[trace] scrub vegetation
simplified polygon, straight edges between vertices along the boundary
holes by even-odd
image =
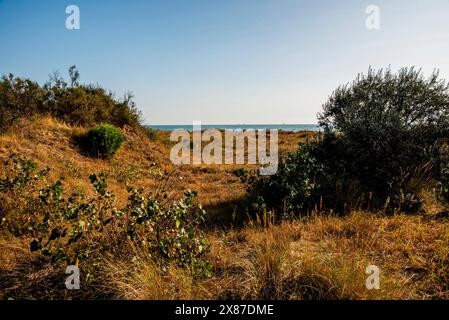
[[[280,167],[276,175],[260,177],[256,165],[173,165],[170,161],[169,132],[144,129],[140,115],[130,96],[118,99],[101,87],[80,84],[78,70],[72,67],[67,82],[57,75],[42,86],[30,80],[5,75],[0,82],[0,299],[439,299],[449,299],[449,94],[447,85],[436,73],[426,78],[415,68],[403,69],[396,73],[389,70],[372,70],[332,93],[319,116],[323,132],[279,132]],[[77,265],[81,273],[81,290],[67,290],[64,286],[66,265]],[[376,265],[381,271],[380,290],[366,288],[366,267]]]

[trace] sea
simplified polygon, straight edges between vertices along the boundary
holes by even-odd
[[[323,129],[317,124],[237,124],[233,125],[225,124],[210,125],[202,124],[200,129],[207,129],[230,130],[264,130],[275,129],[285,131],[295,132],[300,131],[319,131]],[[146,125],[146,127],[158,130],[168,131],[172,131],[178,129],[183,129],[189,131],[193,131],[193,127],[191,123],[190,125]]]

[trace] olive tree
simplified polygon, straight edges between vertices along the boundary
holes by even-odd
[[[379,202],[414,196],[422,187],[423,183],[430,179],[440,179],[442,172],[447,165],[443,159],[449,159],[441,153],[446,150],[449,134],[449,87],[445,80],[440,78],[438,71],[434,71],[427,79],[421,71],[412,67],[400,69],[396,74],[389,69],[376,71],[370,68],[367,74],[361,74],[351,83],[338,87],[324,104],[322,113],[318,115],[320,125],[325,129],[325,137],[323,143],[323,156],[337,175],[356,180],[364,191],[373,192]]]

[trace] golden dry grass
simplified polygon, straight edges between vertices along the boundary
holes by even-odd
[[[161,269],[143,258],[139,258],[131,265],[115,257],[107,262],[106,277],[112,280],[116,298],[137,299],[366,299],[449,299],[449,220],[441,221],[419,217],[400,216],[390,217],[380,217],[367,212],[357,212],[345,218],[317,216],[309,220],[264,226],[249,226],[242,229],[208,233],[208,238],[212,246],[210,255],[214,268],[212,279],[195,280],[176,268],[170,269],[162,276]],[[369,265],[379,266],[381,274],[379,290],[367,290],[365,283],[367,278],[366,269]]]

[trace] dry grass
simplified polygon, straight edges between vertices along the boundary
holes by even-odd
[[[127,273],[130,269],[129,265],[112,262],[109,275],[110,279],[118,279],[118,297],[136,299],[158,298],[165,299],[191,298],[200,299],[377,299],[449,299],[449,221],[407,216],[382,217],[366,212],[357,212],[345,218],[317,216],[309,220],[262,227],[258,226],[249,226],[242,229],[210,233],[208,237],[213,249],[210,255],[214,268],[213,278],[205,280],[194,280],[178,270],[170,270],[162,277],[163,272],[152,264],[138,259],[136,272]],[[366,269],[369,265],[379,266],[381,274],[379,290],[367,290],[365,283],[367,278]]]
[[[448,284],[449,242],[449,221],[439,221],[427,218],[406,216],[382,217],[366,212],[357,212],[345,218],[317,216],[306,221],[287,223],[266,228],[247,227],[241,230],[211,236],[216,269],[222,273],[221,279],[231,284],[228,288],[230,296],[255,299],[261,298],[284,299],[418,299],[449,298]],[[368,265],[377,265],[381,271],[381,290],[368,290],[365,285],[365,281],[368,276],[365,272]]]
[[[201,295],[197,292],[199,287],[195,285],[194,281],[183,269],[173,266],[166,267],[162,271],[162,267],[157,265],[150,259],[142,257],[133,261],[121,261],[115,257],[111,257],[103,260],[105,277],[109,278],[108,287],[104,288],[105,291],[111,291],[111,287],[114,288],[112,293],[114,298],[118,299],[137,300],[157,300],[192,299],[199,298]]]

